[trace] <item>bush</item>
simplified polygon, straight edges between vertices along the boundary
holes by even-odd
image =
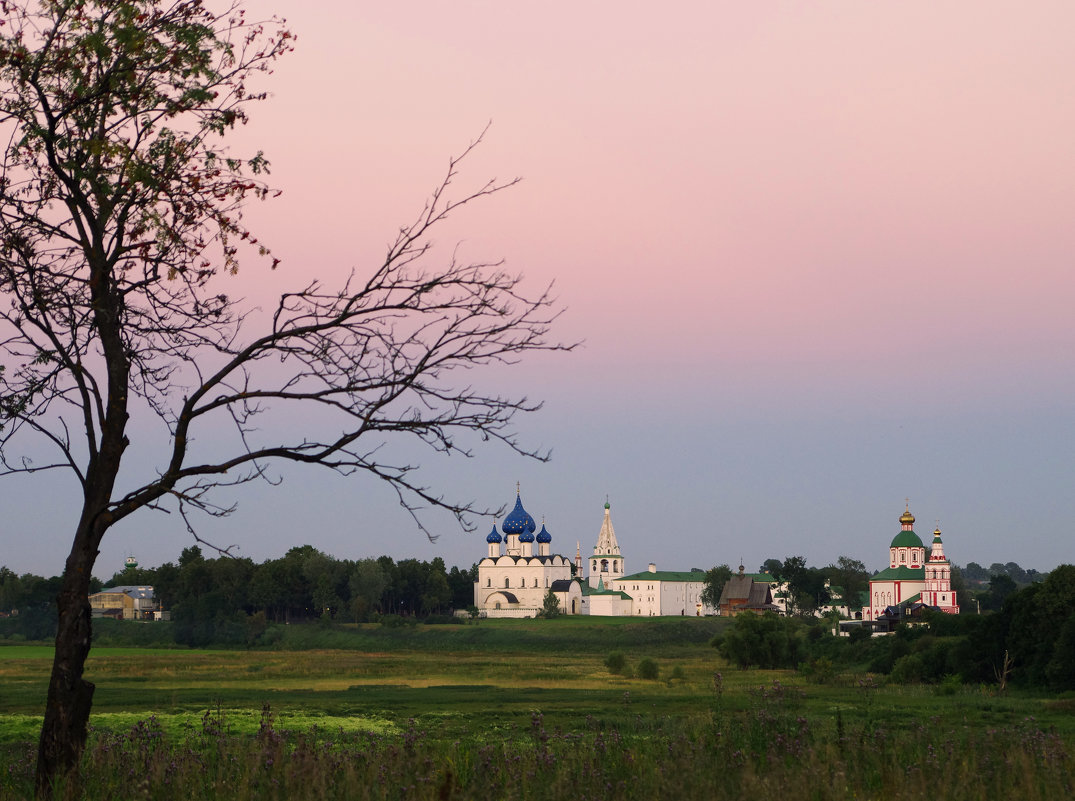
[[[892,682],[903,684],[919,683],[923,681],[925,673],[925,666],[921,658],[916,654],[908,654],[897,659],[891,670],[889,677]]]
[[[803,659],[805,649],[801,629],[801,624],[793,619],[779,617],[771,612],[767,612],[763,615],[743,614],[737,616],[733,625],[725,633],[719,644],[720,654],[741,668],[756,666],[763,669],[790,668],[796,667]]]
[[[609,672],[615,674],[622,674],[626,667],[626,658],[622,652],[615,651],[610,653],[606,658],[604,663]]]
[[[655,661],[649,658],[644,658],[638,664],[636,671],[637,678],[651,680],[657,680],[659,677],[659,666]]]
[[[814,683],[821,684],[827,684],[831,682],[835,676],[836,672],[834,664],[830,659],[823,657],[819,657],[799,665],[799,672],[806,678]]]
[[[872,638],[873,630],[871,626],[864,625],[851,629],[848,639],[853,645],[864,640],[868,641]]]

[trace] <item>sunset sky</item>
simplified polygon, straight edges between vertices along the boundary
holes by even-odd
[[[907,497],[923,538],[939,524],[948,556],[958,564],[1014,561],[1043,571],[1075,559],[1075,144],[1075,4],[1064,2],[801,3],[797,2],[475,2],[357,3],[352,0],[255,0],[251,12],[281,14],[299,39],[264,86],[272,95],[231,140],[237,154],[264,149],[282,197],[249,209],[246,220],[283,262],[274,275],[255,261],[243,266],[235,292],[269,305],[273,291],[370,268],[440,180],[450,159],[491,125],[458,182],[460,190],[519,175],[521,184],[453,218],[437,243],[472,260],[502,259],[536,292],[551,281],[565,310],[555,335],[584,344],[572,354],[545,354],[482,377],[547,404],[517,425],[525,443],[553,449],[552,462],[536,464],[489,444],[468,461],[426,459],[426,484],[491,508],[513,503],[518,480],[527,512],[546,522],[556,552],[592,551],[607,495],[628,571],[737,565],[800,554],[819,567],[846,555],[880,569]],[[261,562],[305,542],[339,558],[412,557],[468,566],[483,555],[491,517],[467,535],[445,514],[423,517],[440,539],[430,544],[379,481],[288,468],[282,486],[250,485],[220,499],[240,504],[230,519],[197,521],[202,536]],[[5,541],[30,543],[0,557],[15,572],[59,573],[74,525],[73,485],[37,477],[7,479]],[[175,560],[191,539],[178,518],[143,512],[115,528],[105,541],[95,574],[107,579],[131,553],[148,566]],[[48,493],[35,508],[12,499]]]

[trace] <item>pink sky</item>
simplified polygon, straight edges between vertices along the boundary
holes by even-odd
[[[802,553],[822,565],[845,553],[878,564],[908,495],[921,519],[951,521],[947,550],[956,562],[1008,560],[1043,569],[1068,560],[1075,501],[1062,497],[1073,467],[1075,181],[1075,6],[1069,2],[757,3],[458,2],[356,3],[351,0],[258,0],[253,10],[285,16],[298,44],[265,85],[274,95],[234,139],[235,150],[264,149],[283,197],[249,211],[248,222],[284,261],[278,274],[265,279],[258,264],[244,266],[242,291],[255,299],[317,275],[328,281],[379,257],[398,226],[412,218],[448,163],[492,120],[486,142],[464,170],[462,186],[522,175],[522,184],[454,221],[439,239],[477,260],[503,258],[537,287],[554,280],[567,311],[560,334],[587,344],[572,357],[535,359],[504,380],[550,402],[546,413],[522,426],[558,454],[550,467],[520,463],[495,453],[431,479],[492,506],[507,503],[521,478],[528,510],[591,549],[607,492],[624,551],[678,570]],[[481,555],[481,540],[450,534],[433,549],[365,486],[320,477],[298,479],[270,501],[248,501],[220,536],[257,560],[282,555],[294,533],[264,534],[266,524],[322,530],[308,541],[338,556],[413,555],[467,565]],[[177,557],[176,541],[148,543],[132,527],[105,546],[111,563],[136,550],[151,564]],[[807,503],[832,534],[824,546],[799,540]],[[1038,533],[1022,559],[1008,538],[1016,527]],[[376,509],[376,535],[338,524]],[[671,531],[693,534],[660,550],[651,542]],[[718,509],[721,527],[694,528]]]
[[[827,372],[851,361],[872,380],[920,371],[937,380],[952,369],[1062,358],[1073,342],[1065,312],[1073,297],[1071,272],[1075,110],[1069,33],[1075,10],[1061,2],[1012,12],[1008,3],[846,4],[821,8],[800,4],[682,3],[658,16],[650,4],[549,3],[353,4],[353,2],[274,3],[299,36],[297,52],[282,63],[269,85],[275,95],[244,134],[269,154],[285,198],[258,212],[292,272],[355,264],[378,254],[396,226],[407,219],[453,155],[492,120],[486,144],[463,176],[473,184],[490,177],[523,176],[524,183],[444,234],[447,245],[460,238],[476,257],[502,256],[536,283],[555,280],[570,311],[563,330],[590,343],[573,369],[621,371],[641,364],[671,378],[704,360],[713,375],[757,364]]]

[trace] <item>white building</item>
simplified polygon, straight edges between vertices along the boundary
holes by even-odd
[[[611,587],[629,594],[633,599],[632,615],[637,616],[700,616],[717,614],[716,608],[702,604],[701,595],[705,585],[705,572],[697,569],[689,571],[659,571],[654,563],[650,563],[647,571],[625,576],[610,582]]]
[[[515,507],[502,523],[503,538],[494,525],[487,538],[488,554],[478,564],[478,580],[475,585],[475,605],[483,615],[494,617],[532,617],[541,611],[546,595],[551,589],[558,599],[560,610],[568,614],[582,614],[582,589],[579,582],[574,580],[571,561],[565,556],[551,554],[551,535],[543,524],[540,532],[535,536],[536,524],[532,516],[526,512],[518,492]]]
[[[628,575],[610,516],[610,504],[606,501],[603,519],[592,554],[584,563],[577,543],[575,562],[565,556],[551,553],[551,536],[543,521],[540,533],[532,516],[526,512],[517,491],[516,504],[497,532],[496,524],[486,538],[488,553],[479,563],[474,602],[480,614],[490,617],[533,617],[541,611],[547,593],[552,590],[562,613],[613,616],[703,615],[716,613],[716,609],[700,604],[705,575],[700,569],[687,572],[658,571],[652,562],[646,572]]]

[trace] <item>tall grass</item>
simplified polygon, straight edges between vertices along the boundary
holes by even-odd
[[[116,732],[94,732],[80,777],[64,790],[89,801],[117,798],[187,799],[191,798],[248,799],[545,799],[739,799],[747,797],[778,797],[787,801],[878,798],[894,801],[932,797],[953,801],[994,798],[1046,799],[1072,797],[1071,746],[1028,719],[1008,728],[980,729],[951,722],[924,721],[913,727],[892,729],[860,719],[821,723],[802,713],[800,691],[777,684],[753,690],[747,709],[725,710],[722,694],[708,699],[699,714],[684,719],[638,713],[611,727],[592,719],[575,731],[550,728],[541,712],[534,712],[525,726],[479,730],[466,737],[445,740],[435,727],[412,722],[395,734],[315,729],[293,734],[279,729],[270,709],[264,709],[255,734],[230,734],[225,720],[210,710],[197,729],[183,736],[168,736],[153,717]],[[13,759],[0,777],[0,799],[25,798],[31,790],[32,755],[29,749]]]

